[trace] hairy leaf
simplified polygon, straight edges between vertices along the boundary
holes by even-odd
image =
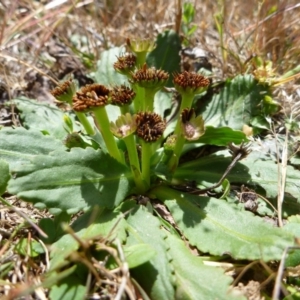
[[[126,237],[125,228],[127,225],[122,213],[115,212],[107,210],[103,212],[102,212],[95,209],[81,216],[72,224],[71,228],[75,233],[78,238],[84,241],[91,239],[106,239],[113,240],[117,238],[122,242],[125,241]],[[51,245],[51,269],[55,269],[63,264],[68,256],[79,248],[79,243],[69,234],[65,234],[67,235],[62,236],[58,241]]]
[[[69,299],[76,300],[80,300],[85,299],[87,291],[87,287],[85,285],[76,274],[75,275],[74,273],[63,279],[57,284],[51,287],[50,293],[49,294],[49,298],[52,300],[58,300],[56,299],[65,300]]]
[[[23,164],[29,163],[38,155],[43,155],[47,156],[52,152],[59,149],[63,150],[66,149],[62,142],[53,138],[54,137],[43,135],[40,131],[36,130],[27,130],[23,128],[18,128],[14,129],[10,128],[3,128],[0,132],[0,154],[1,158],[9,163],[10,171],[13,172],[17,169],[21,169],[23,166]]]
[[[58,139],[62,139],[66,137],[67,133],[64,127],[64,122],[63,118],[66,114],[73,121],[74,131],[78,131],[82,128],[76,125],[74,115],[67,112],[64,112],[55,106],[47,103],[40,103],[35,100],[31,100],[23,97],[12,100],[13,104],[14,103],[20,112],[20,116],[22,120],[23,125],[26,129],[30,129],[39,130],[47,133]]]
[[[110,156],[101,152],[101,150],[74,148],[69,152],[63,151],[56,151],[48,155],[38,155],[33,158],[30,163],[26,163],[16,166],[14,170],[14,178],[10,180],[8,188],[9,192],[16,195],[26,201],[32,202],[41,207],[54,208],[53,213],[63,211],[70,213],[75,213],[83,209],[87,209],[96,205],[112,208],[121,202],[127,194],[133,185],[130,170],[125,166],[120,164]]]
[[[210,267],[203,264],[200,258],[193,255],[189,249],[185,245],[183,241],[176,237],[168,233],[168,237],[166,240],[170,247],[169,253],[172,258],[171,263],[174,269],[176,290],[175,299],[182,299],[191,300],[198,299],[200,294],[202,299],[231,299],[245,299],[242,297],[234,297],[229,291],[229,286],[233,278],[224,275],[223,271],[214,267]]]
[[[158,199],[163,201],[170,211],[176,223],[188,240],[200,250],[205,253],[207,252],[213,255],[218,255],[229,254],[236,259],[262,259],[266,261],[274,259],[280,259],[283,251],[287,247],[293,245],[293,236],[281,229],[273,227],[257,217],[246,211],[239,211],[225,201],[213,198],[201,197],[193,195],[181,193],[166,187],[158,187],[151,191]]]
[[[227,126],[237,130],[242,130],[243,124],[251,125],[251,120],[258,116],[265,117],[265,106],[268,104],[264,102],[265,96],[270,94],[269,88],[260,84],[254,79],[252,75],[238,75],[238,76],[226,82],[224,88],[221,89],[220,93],[214,95],[212,99],[207,106],[203,108],[200,112],[203,116],[206,125],[211,125],[215,127],[220,127]]]
[[[166,234],[163,230],[160,229],[160,223],[144,206],[136,206],[134,210],[131,211],[127,219],[128,225],[128,236],[126,245],[130,246],[142,243],[146,244],[156,251],[156,255],[147,262],[131,270],[131,273],[151,298],[152,299],[174,299],[174,288],[172,284],[172,270],[170,269],[168,253],[168,247],[165,242]]]
[[[147,57],[147,63],[149,66],[153,66],[157,68],[157,69],[161,69],[168,72],[170,76],[166,85],[167,86],[172,86],[173,74],[180,71],[180,59],[179,52],[181,49],[181,45],[180,38],[175,31],[169,30],[171,31],[166,31],[158,35],[156,43],[156,47]]]
[[[7,185],[10,178],[9,165],[7,162],[1,159],[0,160],[0,196],[6,191]]]
[[[230,172],[226,178],[232,183],[247,184],[253,186],[254,189],[260,186],[265,190],[267,197],[276,197],[278,193],[278,166],[274,160],[270,156],[258,151],[253,151],[244,159],[238,162],[234,168]],[[217,154],[202,158],[180,165],[175,172],[174,179],[188,181],[195,181],[200,185],[209,186],[214,183],[218,182],[232,160],[232,157],[228,156],[228,151],[222,151]],[[299,192],[300,186],[300,175],[299,171],[290,166],[287,166],[286,192],[300,200],[300,196]]]
[[[152,258],[157,254],[155,250],[149,245],[144,243],[140,243],[142,244],[136,244],[131,246],[125,247],[124,252],[126,260],[129,266],[129,268],[134,268],[138,266],[143,264],[148,261]]]
[[[126,49],[123,47],[115,47],[108,50],[102,52],[100,60],[97,63],[97,69],[95,73],[91,74],[91,75],[95,80],[97,83],[108,86],[119,85],[123,84],[127,82],[127,77],[123,75],[118,73],[114,70],[113,65],[117,60],[117,57],[125,53]]]

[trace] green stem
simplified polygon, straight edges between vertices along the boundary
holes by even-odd
[[[184,145],[185,143],[185,139],[182,133],[181,123],[180,116],[179,116],[175,129],[174,133],[176,136],[176,142],[173,153],[168,163],[168,167],[171,172],[174,172],[178,165],[180,156]],[[182,95],[182,99],[179,111],[179,115],[183,109],[187,108],[191,108],[194,97],[194,94],[184,93]]]
[[[160,185],[162,186],[157,186],[152,189],[148,194],[152,197],[154,197],[162,201],[165,201],[170,199],[174,200],[181,199],[185,196],[182,195],[182,192],[177,191],[166,186]]]
[[[86,113],[80,112],[75,112],[80,122],[83,126],[87,134],[92,136],[96,133],[95,132],[86,115],[84,114]]]
[[[143,105],[143,111],[148,111],[153,112],[154,108],[154,98],[156,93],[156,89],[145,88],[144,100]]]
[[[139,87],[137,84],[135,87],[136,96],[134,100],[134,103],[135,113],[137,113],[143,110],[145,95],[145,89],[143,87]]]
[[[143,194],[147,189],[147,188],[144,182],[143,182],[140,168],[140,164],[138,154],[137,152],[135,139],[133,135],[131,134],[123,139],[126,145],[127,150],[131,169],[135,183],[137,188],[137,192],[141,194]]]
[[[171,172],[174,172],[176,169],[178,165],[180,156],[184,145],[185,143],[185,139],[182,133],[180,132],[177,136],[177,138],[173,153],[168,163],[168,167]]]
[[[142,150],[142,177],[148,186],[150,186],[150,162],[152,154],[152,144],[150,143],[145,142],[142,138],[141,140]]]
[[[110,125],[108,116],[105,107],[98,107],[94,109],[93,110],[98,127],[101,133],[105,143],[108,151],[111,156],[115,158],[119,162],[124,164],[124,160],[119,149],[118,149],[116,141],[113,135],[110,130]]]
[[[143,66],[146,61],[146,59],[147,51],[142,51],[144,52],[135,52],[136,56],[137,56],[136,65],[138,68]]]
[[[122,115],[126,115],[126,113],[130,113],[130,109],[128,104],[125,105],[121,106],[120,107],[120,111]]]
[[[182,93],[182,98],[180,107],[179,112],[180,115],[182,111],[182,110],[186,108],[191,108],[193,102],[194,96],[194,94],[186,93]],[[180,120],[180,116],[179,116],[175,129],[174,134],[176,134],[178,136],[181,131]]]

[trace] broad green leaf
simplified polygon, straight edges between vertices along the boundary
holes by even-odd
[[[97,83],[108,86],[119,85],[127,83],[128,81],[126,76],[118,73],[114,70],[113,65],[117,60],[117,57],[125,53],[126,49],[123,47],[115,47],[108,50],[102,52],[100,59],[97,63],[97,69],[95,73],[91,74],[91,77],[94,78]]]
[[[180,38],[175,31],[169,30],[171,31],[166,31],[158,35],[156,42],[156,48],[152,52],[148,54],[147,59],[147,63],[149,66],[153,66],[158,69],[161,69],[168,72],[170,76],[166,86],[172,86],[173,74],[180,71],[180,57],[179,52],[181,49],[181,43]]]
[[[281,258],[282,253],[286,247],[293,245],[293,236],[282,229],[275,228],[268,224],[258,217],[254,217],[250,212],[244,211],[239,211],[225,201],[213,198],[201,197],[193,195],[181,193],[166,187],[158,187],[151,191],[158,199],[163,201],[171,213],[177,225],[191,244],[196,246],[200,251],[214,255],[230,254],[234,259],[262,259],[265,261]]]
[[[203,116],[206,125],[211,125],[215,127],[222,127],[227,126],[237,130],[242,130],[243,124],[251,125],[251,120],[258,116],[265,116],[265,106],[268,105],[264,100],[266,96],[270,94],[269,87],[261,85],[251,76],[253,75],[239,75],[231,80],[228,80],[225,85],[219,93],[215,94],[209,104],[200,112]]]
[[[77,237],[85,241],[91,239],[97,239],[106,238],[110,240],[113,240],[117,238],[122,242],[126,240],[126,235],[125,228],[127,225],[122,213],[119,213],[107,210],[103,212],[102,212],[95,209],[81,216],[72,224],[71,228],[75,233]],[[72,252],[76,251],[79,247],[78,242],[69,234],[64,234],[58,241],[51,245],[51,264],[50,266],[52,270],[60,266],[65,262],[65,258],[69,256]]]
[[[70,222],[71,216],[64,212],[63,212],[53,217],[55,218],[51,219],[49,218],[45,218],[41,219],[39,223],[39,227],[46,233],[48,237],[46,238],[41,238],[45,244],[51,244],[58,240],[58,238],[65,234],[65,233],[62,228],[62,223],[66,223],[66,224]]]
[[[283,228],[288,232],[294,235],[295,238],[299,239],[300,237],[300,215],[298,214],[288,218],[288,220],[287,224],[285,224]],[[289,250],[287,257],[285,261],[285,266],[288,267],[294,267],[300,265],[300,248],[298,245],[298,249],[294,248]]]
[[[228,127],[215,128],[211,126],[207,126],[204,135],[202,136],[195,142],[186,143],[184,146],[183,152],[181,153],[186,153],[186,152],[199,147],[205,144],[207,145],[226,146],[230,143],[240,144],[244,141],[248,141],[246,136],[242,131],[234,130]]]
[[[175,299],[180,299],[191,300],[198,299],[200,294],[202,299],[226,299],[230,300],[237,299],[245,299],[242,297],[234,297],[229,291],[229,286],[233,278],[224,275],[224,271],[215,267],[206,266],[202,262],[200,258],[195,256],[191,252],[186,246],[182,240],[170,234],[169,233],[166,241],[169,245],[169,253],[172,258],[171,263],[174,270],[176,290]]]
[[[171,106],[172,100],[172,93],[168,93],[161,91],[160,91],[155,94],[154,105],[154,111],[163,117],[167,117],[168,113],[169,115],[171,110],[172,104]]]
[[[276,197],[278,193],[278,167],[275,161],[268,155],[258,151],[252,151],[246,158],[238,162],[226,178],[232,183],[237,183],[251,185],[255,190],[258,186],[264,189],[267,197]],[[180,165],[175,172],[174,179],[188,181],[196,181],[196,183],[200,185],[209,186],[214,183],[218,182],[232,160],[232,156],[228,156],[228,151],[219,151],[216,155],[212,155]],[[286,188],[285,192],[300,200],[300,195],[299,191],[300,187],[300,172],[292,167],[288,165],[287,170]]]
[[[129,266],[129,268],[134,268],[145,263],[146,262],[156,255],[156,251],[149,245],[144,243],[140,244],[137,244],[127,247],[124,248],[124,254],[127,262]]]
[[[15,194],[23,200],[35,203],[39,207],[45,207],[54,209],[52,213],[58,213],[63,210],[70,214],[75,213],[83,209],[86,210],[96,205],[112,208],[117,205],[122,201],[133,186],[130,170],[125,166],[119,163],[106,153],[89,148],[85,149],[77,148],[73,148],[70,152],[62,151],[56,151],[48,155],[38,155],[33,158],[30,163],[24,163],[15,167],[14,172],[14,178],[10,180],[8,187],[10,193]]]
[[[126,244],[128,246],[144,243],[148,245],[156,251],[156,255],[147,262],[131,270],[131,274],[139,283],[147,293],[151,299],[174,299],[174,288],[172,282],[172,271],[169,264],[168,247],[165,242],[166,234],[160,227],[160,223],[157,218],[152,215],[145,207],[136,205],[135,209],[131,211],[127,218],[128,225],[128,236]]]
[[[86,298],[87,288],[85,285],[75,273],[74,273],[69,276],[61,280],[58,284],[51,287],[49,296],[51,300],[71,300],[69,299],[76,300],[81,300]]]
[[[63,118],[65,114],[69,116],[73,122],[74,131],[79,131],[81,126],[76,126],[74,115],[67,112],[64,112],[55,106],[51,104],[37,102],[36,100],[31,100],[24,97],[20,97],[12,101],[16,106],[20,112],[20,116],[22,121],[23,126],[27,129],[31,129],[38,130],[49,133],[52,136],[58,139],[62,139],[66,137],[67,133],[64,127],[64,122]]]
[[[10,178],[9,166],[8,162],[4,161],[5,160],[0,159],[0,196],[6,191],[7,185]]]
[[[222,146],[226,146],[230,143],[232,142],[236,144],[241,144],[242,142],[248,140],[246,136],[243,132],[238,130],[234,130],[228,127],[226,127],[216,128],[211,126],[207,126],[204,135],[200,137],[197,141],[197,143],[213,145]]]
[[[13,172],[17,169],[22,168],[23,164],[29,163],[38,155],[43,155],[47,156],[52,152],[59,149],[63,150],[66,149],[62,142],[53,138],[54,137],[43,135],[40,131],[34,130],[27,130],[23,128],[18,128],[14,129],[10,128],[4,128],[0,130],[0,153],[1,159],[5,160],[9,163],[10,171]]]

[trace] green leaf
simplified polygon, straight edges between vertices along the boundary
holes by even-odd
[[[52,213],[58,213],[65,210],[68,214],[75,213],[82,209],[86,210],[96,205],[112,208],[117,205],[122,201],[133,186],[130,170],[125,166],[119,163],[110,156],[101,152],[101,150],[74,148],[69,152],[63,151],[56,151],[48,155],[38,155],[34,157],[30,163],[24,163],[15,167],[14,172],[14,178],[10,180],[8,187],[8,191],[26,201],[32,202],[41,207],[53,208]]]
[[[150,246],[147,244],[141,243],[143,244],[137,244],[130,246],[124,248],[124,252],[126,260],[129,266],[129,268],[134,268],[138,266],[143,264],[148,261],[156,255],[156,251]]]
[[[97,70],[96,72],[91,74],[91,76],[96,82],[106,86],[119,85],[123,84],[128,82],[127,77],[123,75],[118,73],[114,70],[113,65],[117,60],[117,57],[125,53],[126,49],[123,47],[115,47],[108,50],[102,52],[100,59],[97,63]]]
[[[245,75],[239,75],[231,80],[228,80],[225,84],[224,88],[217,94],[215,94],[209,104],[200,112],[203,116],[206,125],[211,125],[215,127],[222,127],[227,126],[237,130],[242,130],[243,124],[251,125],[251,120],[258,116],[264,116],[264,97],[270,94],[269,87],[261,85],[254,79],[252,75],[247,74]]]
[[[217,128],[210,126],[206,126],[206,129],[204,135],[199,138],[201,139],[197,140],[197,142],[198,143],[221,146],[226,146],[231,142],[235,143],[236,144],[240,144],[247,139],[246,135],[241,131],[237,130],[234,130],[229,127],[225,127]]]
[[[166,187],[158,187],[151,191],[158,199],[163,201],[171,213],[177,225],[191,244],[196,246],[200,251],[214,255],[230,254],[234,259],[262,259],[265,261],[281,258],[282,253],[286,247],[293,245],[293,236],[279,228],[275,228],[268,224],[258,217],[254,217],[250,212],[244,211],[239,211],[227,202],[213,198],[201,197],[193,195],[181,193]]]
[[[46,218],[41,219],[39,223],[39,227],[46,233],[48,237],[46,238],[41,238],[45,244],[51,244],[64,234],[62,227],[61,228],[62,223],[69,223],[70,221],[71,216],[64,212],[55,216],[54,219]]]
[[[6,190],[8,182],[10,179],[11,178],[9,170],[9,164],[5,161],[1,159],[0,160],[0,197]]]
[[[195,8],[193,4],[188,2],[185,2],[183,5],[183,12],[182,19],[183,23],[188,24],[192,22],[194,18],[195,12]]]
[[[36,100],[31,100],[24,97],[20,97],[11,101],[15,104],[19,111],[23,126],[27,129],[33,129],[38,130],[49,133],[49,134],[58,139],[62,139],[66,137],[67,133],[64,127],[64,115],[68,115],[71,119],[74,125],[76,125],[74,115],[64,112],[55,106],[50,104],[37,102]],[[73,128],[75,131],[79,131],[81,127],[77,126]]]
[[[283,229],[292,234],[293,234],[294,237],[299,239],[300,237],[300,216],[299,214],[289,217],[288,219],[288,223],[284,225]],[[294,248],[289,251],[285,262],[285,266],[288,267],[295,267],[299,265],[300,265],[300,249],[298,246],[298,249]]]
[[[121,212],[114,212],[109,210],[101,211],[101,209],[97,210],[95,207],[92,212],[90,211],[81,216],[72,224],[71,228],[75,233],[78,238],[85,241],[91,239],[98,238],[107,238],[111,240],[118,238],[121,242],[125,241],[126,237],[125,229],[127,224]],[[69,234],[64,234],[58,241],[51,245],[51,270],[55,269],[64,264],[65,260],[68,256],[79,248],[78,242]]]
[[[172,93],[167,93],[162,91],[158,91],[155,95],[154,104],[154,111],[163,117],[165,117],[170,113],[172,100]]]
[[[189,249],[187,248],[182,240],[168,233],[168,237],[166,240],[170,248],[169,253],[172,258],[171,263],[174,269],[176,290],[175,299],[181,299],[190,300],[198,299],[200,294],[202,299],[226,299],[230,300],[238,298],[229,293],[229,289],[232,278],[224,275],[224,271],[216,268],[204,265],[199,257],[193,255]],[[242,296],[238,299],[244,299]]]
[[[276,197],[278,193],[278,166],[274,160],[269,155],[259,151],[252,151],[246,158],[237,163],[235,167],[230,172],[226,178],[232,183],[237,183],[250,185],[255,189],[262,187],[265,191],[267,197]],[[174,179],[185,181],[195,181],[200,185],[209,186],[214,183],[218,182],[232,160],[232,156],[228,156],[228,151],[221,151],[216,154],[208,156],[180,165],[175,172]],[[287,166],[287,175],[285,192],[296,197],[299,202],[300,198],[299,190],[300,188],[300,175],[299,171],[290,166]]]
[[[160,223],[157,218],[152,215],[145,207],[135,205],[135,209],[128,215],[127,221],[129,225],[128,228],[128,236],[126,245],[130,246],[143,243],[148,245],[156,251],[156,255],[147,262],[131,270],[131,274],[139,283],[151,298],[152,299],[174,299],[174,288],[172,284],[172,271],[169,264],[169,258],[167,253],[168,247],[165,242],[166,234],[160,227]]]
[[[179,52],[181,49],[181,45],[180,38],[175,31],[169,30],[171,31],[166,31],[162,33],[157,36],[156,47],[152,52],[148,54],[147,59],[147,63],[149,66],[153,66],[158,69],[161,69],[168,72],[170,76],[166,85],[167,86],[172,86],[173,74],[176,72],[180,72],[180,59]]]
[[[16,252],[23,256],[35,257],[39,256],[39,255],[44,253],[45,251],[41,244],[37,241],[33,239],[29,241],[27,238],[21,238],[17,243],[15,246],[15,248]]]
[[[22,168],[23,164],[29,163],[38,155],[48,155],[52,152],[59,149],[63,150],[67,148],[65,148],[61,141],[57,140],[50,136],[44,136],[40,131],[30,130],[30,131],[23,128],[18,128],[14,129],[10,128],[3,128],[0,132],[0,154],[1,158],[9,163],[10,171],[13,172],[17,169]]]
[[[81,300],[86,298],[87,288],[82,282],[80,278],[79,278],[74,273],[69,276],[61,280],[59,284],[52,286],[50,292],[49,296],[51,300],[68,300],[70,299],[75,300]]]

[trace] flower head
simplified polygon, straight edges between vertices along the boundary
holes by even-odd
[[[136,132],[138,136],[147,142],[153,142],[159,139],[162,135],[166,127],[166,122],[161,117],[161,116],[155,113],[151,112],[139,112],[136,116],[137,130]]]
[[[75,83],[71,80],[68,80],[60,84],[54,89],[51,91],[49,92],[59,101],[70,103],[72,103],[72,98],[73,96],[76,92],[76,87]]]
[[[110,129],[113,134],[117,137],[119,138],[123,138],[128,136],[136,131],[137,126],[136,122],[136,118],[135,114],[133,117],[130,113],[127,113],[124,115],[119,116],[115,123],[113,122],[110,123]]]
[[[150,52],[155,49],[156,45],[154,41],[149,39],[142,39],[130,40],[129,37],[126,41],[127,45],[132,52],[137,53],[146,52]]]
[[[129,81],[132,83],[137,84],[142,87],[147,88],[158,90],[165,85],[169,77],[168,73],[160,69],[158,70],[153,67],[149,68],[148,69],[146,64],[144,64],[142,68],[138,69],[135,73],[131,73],[132,79]]]
[[[127,54],[117,57],[117,62],[115,62],[113,66],[115,70],[119,73],[126,75],[127,75],[135,68],[136,62],[136,57],[135,55],[131,53],[127,53]]]
[[[174,151],[177,139],[177,136],[173,134],[173,135],[168,136],[168,137],[165,143],[164,144],[164,150],[166,153],[170,153]]]
[[[264,84],[272,85],[272,84],[276,83],[276,74],[271,61],[266,61],[268,62],[263,62],[260,66],[256,68],[253,72],[254,77],[261,83]]]
[[[134,91],[130,88],[124,85],[120,85],[122,86],[114,86],[111,92],[111,104],[119,106],[128,105],[126,104],[131,104],[131,103],[135,96],[136,95]]]
[[[208,87],[210,83],[209,79],[200,74],[196,74],[198,73],[184,71],[184,72],[177,74],[174,75],[174,80],[173,80],[176,90],[180,93],[199,94],[206,90]]]
[[[191,141],[198,140],[205,132],[204,122],[202,117],[200,114],[197,118],[193,108],[189,109],[184,109],[181,114],[180,119],[181,117],[181,126],[185,139]]]
[[[95,107],[103,106],[107,104],[108,102],[108,95],[109,97],[110,90],[108,89],[104,86],[99,84],[92,84],[82,87],[73,97],[73,109],[76,111],[86,111],[94,108]]]

